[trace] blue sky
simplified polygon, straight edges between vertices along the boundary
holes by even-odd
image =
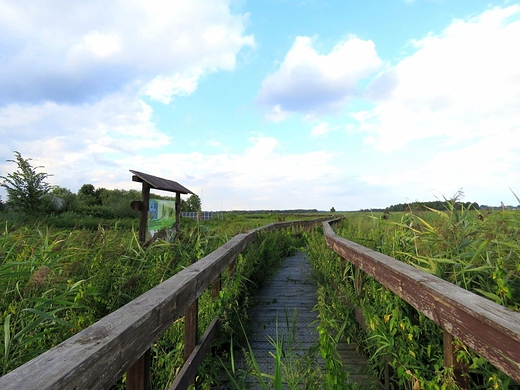
[[[516,204],[510,188],[520,193],[520,3],[511,1],[449,0],[337,0],[210,0],[54,1],[0,0],[0,174],[5,175],[16,167],[8,161],[16,150],[53,175],[49,182],[77,191],[83,183],[106,188],[140,189],[131,179],[130,168],[177,181],[201,196],[205,210],[309,208],[347,210],[384,207],[392,204],[448,198],[462,189],[465,200],[489,205]]]

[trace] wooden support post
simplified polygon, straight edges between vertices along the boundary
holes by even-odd
[[[221,287],[221,275],[219,275],[214,281],[212,284],[212,298],[216,299],[219,298]]]
[[[443,332],[444,360],[444,367],[446,368],[453,367],[454,365],[454,354],[453,341],[453,337],[450,333],[445,330]]]
[[[354,287],[355,291],[358,296],[361,294],[363,283],[363,278],[364,274],[358,267],[354,266]]]
[[[151,351],[149,348],[129,369],[127,372],[126,383],[126,390],[151,390],[150,383],[151,357]]]
[[[178,192],[176,192],[175,208],[175,212],[176,216],[175,219],[175,231],[177,234],[180,233],[180,223],[181,203],[181,194]]]
[[[184,349],[184,360],[187,360],[194,349],[197,343],[198,323],[198,299],[196,299],[185,312]]]
[[[453,336],[445,330],[443,331],[444,357],[444,367],[448,368],[452,367],[454,371],[454,377],[456,382],[461,389],[469,389],[469,381],[468,376],[469,369],[463,365],[456,361],[455,355],[455,351],[453,343]]]
[[[150,189],[150,185],[144,181],[142,184],[142,207],[140,211],[139,235],[139,242],[143,245],[146,240],[148,232],[148,215],[149,207]]]
[[[212,299],[216,300],[220,298],[222,274],[219,274],[212,284],[212,292],[211,290]],[[217,317],[215,320],[216,320],[215,327],[216,327],[216,331],[217,333],[220,327],[220,322]],[[212,354],[214,354],[216,350],[215,348],[212,348]]]
[[[218,325],[217,327],[218,320],[214,319],[211,323],[188,359],[178,373],[169,390],[187,390],[196,378],[198,368],[201,364],[204,358],[210,350],[212,344],[216,337]]]
[[[384,388],[385,390],[389,390],[390,388],[390,381],[389,368],[389,364],[387,360],[385,360],[384,365]]]
[[[230,263],[229,268],[230,276],[233,277],[235,276],[236,266],[236,259],[235,259]]]

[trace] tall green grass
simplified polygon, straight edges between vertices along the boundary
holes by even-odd
[[[150,250],[143,250],[138,243],[135,232],[122,230],[116,227],[109,229],[100,227],[94,232],[87,230],[62,230],[38,223],[11,229],[6,223],[0,238],[0,310],[2,317],[3,349],[2,374],[7,372],[70,336],[123,305],[191,262],[191,258],[165,242],[156,243]]]
[[[136,231],[116,223],[112,226],[99,224],[95,230],[78,227],[71,229],[57,228],[43,221],[19,223],[1,222],[0,235],[0,375],[6,373],[92,324],[216,249],[234,235],[246,229],[247,222],[235,224],[231,221],[200,223],[183,220],[181,233],[170,242],[158,240],[145,249],[139,245]],[[200,297],[199,323],[202,332],[215,315],[221,318],[223,326],[216,348],[225,352],[231,334],[237,333],[238,319],[245,319],[250,295],[276,268],[282,258],[303,244],[287,231],[260,234],[257,242],[238,258],[235,275],[224,272],[220,299],[212,300],[209,292]],[[183,322],[181,317],[152,347],[153,371],[153,388],[164,388],[172,381],[178,368],[182,365],[182,346]],[[204,383],[211,383],[218,375],[214,363],[208,362],[202,368],[201,377],[210,378]],[[277,221],[276,216],[263,219],[261,225]],[[249,228],[258,227],[258,221],[254,221]]]
[[[391,256],[483,296],[514,311],[520,311],[520,213],[512,211],[484,212],[462,207],[455,207],[455,203],[448,201],[444,211],[431,210],[427,211],[373,215],[351,214],[335,228],[336,234]],[[364,276],[362,285],[355,286],[352,266],[327,249],[320,236],[313,236],[309,241],[310,258],[328,283],[333,282],[344,296],[354,305],[362,308],[366,323],[364,329],[357,324],[353,335],[369,354],[374,367],[383,376],[385,362],[389,362],[394,383],[400,388],[456,388],[451,371],[443,368],[442,329],[368,276]],[[470,367],[471,388],[519,388],[509,378],[460,343],[457,352],[458,361]],[[338,311],[348,314],[355,325],[352,308],[337,300]]]

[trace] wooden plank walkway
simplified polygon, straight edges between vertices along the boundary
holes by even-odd
[[[262,372],[274,375],[275,359],[268,353],[276,351],[269,341],[277,339],[276,332],[278,328],[278,339],[284,338],[286,350],[288,346],[293,356],[303,356],[316,343],[318,336],[314,322],[317,318],[317,313],[312,311],[317,302],[315,285],[311,281],[312,268],[303,252],[299,252],[285,260],[275,276],[266,282],[256,295],[257,304],[252,307],[249,312],[249,322],[251,327],[248,333],[249,342]]]
[[[358,384],[361,389],[384,389],[383,384],[376,378],[372,374],[367,360],[362,356],[358,354],[358,347],[356,343],[347,343],[344,338],[338,345],[338,351],[341,357],[342,362],[346,370],[349,374],[349,381]]]
[[[268,340],[284,340],[284,348],[293,364],[296,359],[306,356],[314,365],[319,365],[324,369],[323,361],[319,357],[317,324],[313,323],[317,320],[317,313],[312,310],[317,303],[315,283],[311,279],[312,268],[305,253],[299,252],[284,261],[276,275],[266,283],[258,292],[255,299],[259,302],[249,310],[249,320],[248,335],[249,343],[262,373],[274,375],[275,367],[275,360],[269,353],[275,353],[275,348]],[[356,349],[342,342],[340,353],[348,368],[357,372],[352,372],[352,379],[361,384],[363,388],[371,388],[375,380],[367,375],[367,361],[356,353]],[[243,367],[247,366],[243,355],[238,361],[238,366]],[[247,381],[248,388],[259,388],[254,381]]]

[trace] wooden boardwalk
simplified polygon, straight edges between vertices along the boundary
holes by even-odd
[[[317,325],[317,314],[313,309],[317,303],[316,292],[316,287],[311,277],[312,267],[309,263],[305,253],[300,252],[284,261],[276,275],[261,288],[255,297],[258,303],[250,309],[249,316],[248,339],[261,372],[274,376],[275,366],[275,360],[270,353],[275,353],[275,348],[270,341],[283,340],[286,357],[293,364],[299,360],[324,368],[323,362],[319,356]],[[346,367],[357,372],[352,372],[351,379],[360,383],[364,389],[373,387],[374,379],[366,375],[367,369],[367,361],[356,353],[356,349],[343,342],[340,346],[340,354],[345,363]],[[250,378],[247,384],[249,388],[256,388],[254,379]],[[245,367],[246,363],[243,356],[239,361],[239,367]],[[290,382],[291,378],[286,378],[285,383]]]

